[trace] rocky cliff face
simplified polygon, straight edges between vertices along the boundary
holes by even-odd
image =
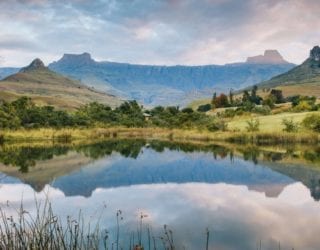
[[[71,66],[77,67],[82,66],[95,64],[95,61],[92,59],[90,54],[85,52],[85,53],[77,55],[78,54],[64,54],[62,58],[58,62],[60,66],[62,65]],[[53,67],[57,62],[54,62],[49,66]]]
[[[310,52],[310,59],[315,61],[320,62],[320,48],[319,46],[315,46]]]
[[[285,63],[277,64],[241,63],[222,65],[190,66],[164,66],[138,65],[122,63],[106,62],[95,62],[88,53],[78,55],[64,55],[60,60],[49,65],[49,68],[57,72],[80,80],[87,85],[106,90],[123,98],[131,99],[135,99],[143,104],[152,106],[157,105],[179,105],[183,106],[192,100],[205,97],[210,97],[214,91],[219,92],[242,88],[261,82],[281,73],[285,72],[295,66],[293,64]]]
[[[290,63],[286,61],[277,50],[266,50],[264,53],[264,55],[252,56],[254,57],[248,57],[246,62],[248,63],[259,64],[286,64]]]
[[[310,51],[310,55],[302,64],[295,67],[289,71],[274,77],[271,79],[262,83],[261,86],[269,87],[275,87],[283,85],[289,85],[296,84],[309,83],[318,84],[320,76],[320,47],[316,46]]]

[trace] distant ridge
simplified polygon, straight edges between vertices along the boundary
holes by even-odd
[[[120,104],[121,100],[112,95],[94,89],[84,85],[80,82],[61,75],[52,71],[44,65],[44,63],[39,59],[35,59],[28,66],[21,69],[18,73],[11,75],[0,81],[0,99],[9,100],[9,101],[17,98],[20,96],[29,96],[35,100],[38,103],[42,105],[51,105],[63,109],[75,109],[87,103],[96,101],[114,107]]]
[[[83,53],[78,55],[68,54],[64,54],[61,59],[48,65],[50,69],[61,74],[77,79],[86,84],[109,92],[126,99],[135,99],[146,106],[167,105],[176,105],[183,106],[196,99],[210,97],[213,92],[222,92],[244,88],[255,84],[287,71],[295,66],[295,65],[279,59],[262,63],[235,63],[223,65],[183,66],[184,65],[172,66],[142,65],[124,63],[108,62],[109,61],[98,62],[93,59],[89,53]],[[271,53],[267,51],[267,57]]]

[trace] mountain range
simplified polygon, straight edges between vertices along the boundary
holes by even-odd
[[[257,86],[260,88],[278,88],[283,90],[285,96],[298,94],[303,95],[311,95],[315,96],[320,97],[320,46],[316,46],[310,50],[310,55],[302,64],[295,67],[287,72],[274,77],[267,81],[262,82]]]
[[[73,54],[65,54],[61,59],[56,62],[49,64],[49,68],[58,73],[77,79],[85,84],[118,96],[125,99],[134,99],[147,106],[164,105],[185,105],[192,100],[211,96],[214,91],[218,92],[227,91],[231,89],[240,89],[266,80],[276,75],[286,72],[296,65],[286,62],[278,52],[270,49],[256,59],[248,58],[247,62],[222,65],[184,66],[179,65],[175,66],[163,66],[141,65],[111,62],[104,61],[98,62],[93,59],[89,53],[85,53],[77,55]]]
[[[86,86],[77,81],[61,75],[47,68],[40,59],[35,59],[30,65],[19,70],[19,72],[9,76],[0,81],[0,99],[10,101],[22,96],[27,95],[32,98],[34,102],[43,105],[51,105],[61,109],[74,109],[87,103],[95,101],[109,105],[113,107],[120,104],[121,100],[116,97]]]

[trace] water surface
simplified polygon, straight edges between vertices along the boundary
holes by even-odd
[[[115,225],[115,214],[118,209],[122,209],[124,218],[121,227],[124,242],[128,232],[137,228],[140,213],[147,215],[143,222],[144,226],[150,225],[155,234],[162,232],[162,225],[166,224],[173,230],[175,242],[179,249],[205,249],[206,227],[210,232],[210,249],[257,249],[261,241],[262,249],[278,249],[279,241],[282,249],[319,249],[320,240],[316,232],[320,232],[320,207],[318,202],[320,195],[320,148],[290,147],[267,147],[261,148],[250,146],[193,144],[138,140],[113,140],[83,145],[3,145],[0,151],[0,203],[6,212],[14,214],[13,208],[19,206],[22,199],[26,210],[34,211],[34,198],[41,199],[49,196],[56,213],[62,216],[75,216],[76,211],[82,210],[87,220],[91,222],[97,221],[101,215],[100,224],[112,232]]]

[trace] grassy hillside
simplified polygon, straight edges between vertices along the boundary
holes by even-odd
[[[29,70],[23,70],[16,74],[10,76],[1,81],[0,82],[0,99],[8,101],[11,101],[21,96],[30,96],[37,104],[44,105],[51,105],[63,109],[74,109],[84,104],[95,101],[115,107],[122,102],[114,96],[95,90],[83,85],[79,82],[63,76],[51,71],[44,67],[40,67],[38,68],[33,68]]]
[[[312,114],[320,114],[320,112],[303,112],[301,113],[284,113],[272,115],[263,116],[255,117],[255,119],[258,119],[260,123],[260,131],[263,132],[280,132],[283,130],[284,126],[282,123],[283,119],[291,119],[295,122],[301,123],[302,121],[307,115]],[[247,123],[251,118],[252,117],[236,117],[228,122],[228,127],[230,130],[245,131],[246,131]],[[303,130],[301,127],[300,131]]]
[[[316,46],[310,51],[310,55],[308,59],[304,61],[301,65],[295,67],[287,72],[274,77],[267,81],[261,83],[257,86],[261,89],[266,89],[273,88],[282,89],[286,96],[299,94],[302,95],[311,95],[315,96],[320,97],[320,63],[319,59],[320,51],[320,47]]]

